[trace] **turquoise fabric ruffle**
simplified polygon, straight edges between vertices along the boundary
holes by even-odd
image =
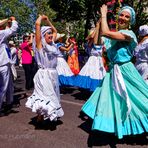
[[[86,103],[82,106],[82,111],[91,118],[93,119],[92,130],[96,130],[103,131],[111,133],[115,133],[116,136],[121,139],[125,135],[131,135],[140,134],[144,132],[148,132],[148,86],[137,71],[134,66],[131,62],[129,62],[119,66],[121,71],[130,101],[131,105],[131,111],[129,115],[128,115],[126,119],[123,119],[123,117],[126,112],[126,106],[125,102],[114,90],[112,86],[112,70],[106,74],[102,86],[97,88],[96,89]]]

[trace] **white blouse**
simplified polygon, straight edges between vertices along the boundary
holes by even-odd
[[[12,34],[16,32],[18,27],[18,23],[14,20],[13,19],[11,27],[3,30],[0,30],[0,66],[7,65],[5,64],[11,63],[12,59],[11,61],[11,54],[8,44],[7,38],[11,36]]]

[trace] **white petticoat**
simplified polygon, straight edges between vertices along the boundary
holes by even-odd
[[[99,80],[103,79],[106,73],[103,63],[102,58],[103,57],[97,56],[91,55],[93,56],[90,56],[88,60],[81,70],[79,74],[79,75],[84,76],[89,76],[90,78]]]
[[[58,75],[61,75],[69,77],[69,76],[73,76],[74,75],[71,70],[69,66],[63,57],[58,57],[57,60],[58,60],[56,70],[57,68]]]
[[[49,118],[52,122],[52,120],[57,120],[58,117],[62,117],[64,114],[63,110],[60,103],[60,95],[59,90],[58,75],[56,69],[52,69],[49,68],[45,69],[39,69],[34,77],[34,91],[32,95],[28,98],[26,104],[25,104],[28,108],[32,109],[32,111],[44,116],[44,120],[45,119]]]
[[[104,77],[106,73],[103,63],[102,58],[101,56],[97,56],[93,55],[91,56],[90,56],[88,60],[84,66],[82,68],[78,75],[76,77],[74,82],[73,80],[73,85],[81,88],[88,89],[91,91],[93,91],[98,87],[102,85],[102,82]]]
[[[136,63],[135,65],[138,71],[146,82],[148,85],[148,63],[146,62],[142,62],[140,63]]]
[[[58,73],[59,81],[60,86],[64,85],[67,86],[73,86],[73,82],[74,78],[75,77],[68,64],[63,57],[58,57],[57,60],[57,65],[56,69]]]

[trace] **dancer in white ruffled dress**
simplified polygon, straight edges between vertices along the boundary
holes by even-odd
[[[102,54],[103,50],[103,46],[98,44],[99,31],[100,23],[97,23],[96,26],[96,28],[92,28],[90,32],[90,33],[86,39],[87,39],[87,43],[85,48],[90,55],[89,59],[88,60],[85,65],[84,65],[79,73],[76,77],[74,83],[74,85],[80,87],[80,88],[89,89],[91,91],[93,91],[97,88],[95,87],[101,86],[102,82],[103,79],[106,73],[106,71],[103,64]]]
[[[35,55],[39,69],[34,77],[34,90],[33,94],[29,97],[26,103],[26,107],[31,108],[33,113],[34,112],[38,114],[38,119],[36,120],[40,121],[43,119],[50,119],[50,121],[56,121],[58,118],[63,116],[64,114],[63,110],[60,103],[60,95],[59,91],[58,74],[56,69],[57,63],[58,49],[54,42],[56,38],[57,31],[55,27],[52,25],[47,16],[43,15],[39,15],[39,16],[36,21],[35,27],[36,27],[35,39],[36,47],[35,52],[36,50]],[[45,26],[41,27],[41,22],[43,21],[49,26]]]
[[[63,38],[62,40],[64,34],[61,34],[57,33],[56,44],[58,48],[59,53],[57,59],[57,67],[56,67],[58,74],[59,78],[59,82],[60,86],[73,86],[73,81],[75,77],[74,73],[71,70],[68,64],[64,58],[65,51],[66,52],[68,52],[72,47],[73,49],[74,44],[71,40],[71,42],[69,46],[67,48],[63,42],[62,44],[63,40]]]
[[[141,75],[143,78],[147,83],[148,85],[148,25],[143,25],[139,27],[139,33],[140,41],[138,45],[135,50],[136,61],[135,65],[138,71]]]

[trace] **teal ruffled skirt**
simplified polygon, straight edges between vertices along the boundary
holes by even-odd
[[[127,111],[127,107],[124,99],[120,97],[118,93],[113,89],[112,82],[112,75],[113,71],[108,72],[105,77],[103,83],[101,87],[97,87],[96,89],[88,100],[82,107],[82,111],[91,118],[93,119],[92,130],[96,130],[103,131],[111,133],[115,133],[115,134],[119,139],[123,138],[124,135],[133,135],[140,134],[146,132],[148,132],[148,86],[142,78],[132,63],[129,62],[119,66],[125,83],[128,95],[130,99],[131,109],[130,114],[125,118],[124,118]]]

